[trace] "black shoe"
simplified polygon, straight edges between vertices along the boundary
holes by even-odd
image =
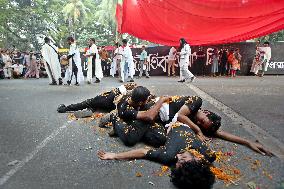
[[[108,132],[109,137],[117,137],[117,135],[114,130],[113,128],[109,133]]]
[[[132,79],[128,82],[134,82],[134,80]]]
[[[150,78],[150,76],[146,76],[146,78]]]
[[[184,80],[181,80],[177,81],[182,83],[185,82],[185,78]]]
[[[100,81],[97,77],[96,80],[94,83],[100,83]]]
[[[77,82],[74,84],[77,86],[79,86],[79,83]]]
[[[191,82],[195,82],[193,81],[197,78],[195,76],[191,77],[190,83]]]
[[[67,82],[68,85],[71,85],[71,81],[69,79]]]
[[[62,79],[63,78],[59,78],[58,84],[61,85],[63,84]]]
[[[53,81],[53,82],[48,85],[57,85],[56,81]]]
[[[66,113],[67,110],[65,109],[67,109],[65,105],[64,104],[60,104],[57,109],[57,112],[60,113]]]

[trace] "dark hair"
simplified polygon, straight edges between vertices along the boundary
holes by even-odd
[[[66,39],[69,41],[74,42],[75,41],[73,37],[71,36],[70,36]]]
[[[127,39],[123,39],[122,42],[122,43],[127,44],[128,40],[127,42]]]
[[[205,135],[210,136],[214,135],[219,128],[220,128],[221,124],[221,117],[215,113],[212,112],[208,110],[203,110],[207,112],[207,116],[210,121],[212,122],[211,126],[207,129],[206,130],[201,128],[202,131]]]
[[[142,48],[145,48],[145,45],[143,45]]]
[[[91,38],[89,39],[95,43],[95,38]]]
[[[265,42],[263,43],[269,45],[271,44],[267,41]]]
[[[50,41],[51,40],[47,37],[44,38],[45,43],[49,43]]]
[[[177,187],[181,189],[186,189],[190,188],[194,189],[198,188],[199,189],[211,189],[215,181],[215,177],[213,173],[210,170],[210,168],[211,164],[207,163],[205,160],[201,160],[197,161],[193,160],[193,161],[183,163],[181,167],[172,169],[171,174],[171,182]]]
[[[131,100],[135,103],[143,102],[147,100],[150,95],[150,91],[145,87],[141,86],[136,87],[133,91],[131,96]]]
[[[115,42],[115,46],[118,47],[121,45],[117,42],[116,44]]]
[[[182,49],[186,43],[187,44],[188,44],[186,40],[183,38],[181,38],[180,41],[180,49]]]

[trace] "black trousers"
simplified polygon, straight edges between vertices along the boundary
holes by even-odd
[[[115,95],[112,91],[110,91],[105,93],[104,93],[93,98],[85,100],[85,101],[75,104],[68,105],[66,111],[76,111],[86,109],[91,109],[93,112],[98,110],[105,111],[109,112],[115,109],[116,107],[113,101],[114,101]]]
[[[110,76],[110,66],[106,60],[101,60],[101,64],[104,77],[105,76]]]
[[[221,61],[220,66],[220,70],[219,71],[221,75],[226,75],[226,67],[227,61]]]
[[[166,130],[163,125],[158,123],[152,124],[142,121],[138,120],[134,120],[127,123],[122,120],[117,116],[116,115],[112,115],[111,117],[111,121],[113,125],[115,133],[116,133],[123,143],[127,146],[132,146],[138,143],[139,142],[143,142],[154,147],[158,147],[164,145],[166,141]]]

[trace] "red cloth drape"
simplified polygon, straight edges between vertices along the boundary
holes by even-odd
[[[116,7],[116,16],[115,14],[116,18],[117,26],[117,30],[120,34],[121,33],[121,29],[122,19],[122,6],[119,4],[117,4]]]
[[[284,0],[124,0],[123,5],[123,10],[118,13],[122,17],[117,17],[117,21],[121,29],[119,32],[124,33],[128,33],[139,38],[160,44],[169,45],[179,45],[179,39],[183,37],[192,45],[196,45],[215,44],[237,42],[261,36],[284,29]]]

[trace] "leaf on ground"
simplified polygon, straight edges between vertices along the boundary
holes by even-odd
[[[138,172],[136,173],[136,177],[142,177],[143,176],[142,173]]]

